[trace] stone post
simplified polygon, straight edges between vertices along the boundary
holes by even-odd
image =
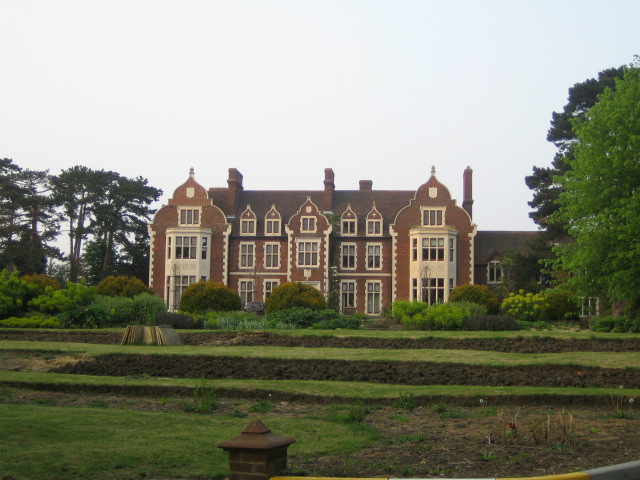
[[[239,436],[231,440],[222,442],[216,446],[229,452],[230,480],[267,480],[287,468],[287,447],[296,441],[292,438],[276,435],[259,420],[253,420]]]

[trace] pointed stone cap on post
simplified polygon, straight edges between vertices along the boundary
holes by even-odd
[[[251,422],[243,431],[239,436],[233,439],[219,443],[217,447],[226,450],[244,449],[267,450],[275,449],[288,446],[295,442],[295,439],[274,434],[258,419]]]

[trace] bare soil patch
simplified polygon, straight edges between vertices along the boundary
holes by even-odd
[[[625,339],[563,339],[540,337],[517,337],[497,339],[446,339],[429,337],[425,338],[408,339],[326,336],[307,335],[303,336],[278,335],[267,332],[215,332],[189,333],[177,331],[183,344],[188,345],[217,346],[233,345],[244,346],[271,346],[321,348],[325,347],[338,348],[422,349],[449,349],[491,351],[510,353],[558,353],[575,351],[612,352],[640,351],[640,339],[635,338]],[[85,331],[69,332],[13,330],[3,329],[0,333],[0,339],[7,340],[55,342],[71,342],[105,344],[118,344],[122,339],[122,334],[113,332]]]

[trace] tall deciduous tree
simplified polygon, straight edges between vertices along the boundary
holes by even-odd
[[[572,123],[578,141],[572,146],[575,155],[569,161],[569,168],[565,174],[554,179],[564,188],[559,197],[560,209],[552,216],[567,225],[568,232],[576,241],[555,249],[558,256],[555,266],[568,273],[567,285],[584,295],[594,296],[605,295],[612,300],[626,302],[633,312],[640,311],[640,69],[638,64],[625,70],[623,79],[617,80],[615,89],[606,89],[597,102],[582,118],[576,118]]]
[[[551,167],[533,167],[533,174],[525,178],[526,185],[533,191],[533,199],[528,204],[534,209],[529,215],[546,233],[547,239],[556,239],[566,233],[565,225],[557,220],[551,224],[549,220],[558,208],[557,200],[564,187],[555,180],[556,177],[563,175],[570,170],[574,154],[574,149],[577,140],[572,121],[577,118],[584,118],[585,114],[598,102],[598,96],[604,92],[605,88],[615,89],[615,80],[622,77],[623,67],[606,69],[599,73],[597,79],[589,79],[583,82],[575,84],[569,91],[568,102],[561,113],[553,111],[551,125],[546,139],[554,144],[558,149],[553,160]]]

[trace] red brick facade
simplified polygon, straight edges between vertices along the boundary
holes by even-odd
[[[446,301],[453,286],[474,282],[474,241],[476,229],[471,217],[472,169],[464,170],[464,197],[462,206],[458,206],[446,187],[437,180],[433,168],[430,178],[415,191],[375,191],[371,181],[361,180],[358,190],[335,190],[333,169],[325,169],[324,189],[315,191],[244,191],[242,174],[232,167],[229,171],[228,187],[207,190],[196,182],[192,170],[187,181],[176,189],[168,204],[159,210],[149,228],[151,238],[150,286],[156,294],[165,299],[172,310],[178,307],[180,294],[188,284],[204,279],[211,279],[222,282],[239,292],[243,301],[263,301],[276,286],[285,282],[304,282],[312,284],[326,295],[337,294],[341,310],[378,315],[384,306],[396,300]]]

